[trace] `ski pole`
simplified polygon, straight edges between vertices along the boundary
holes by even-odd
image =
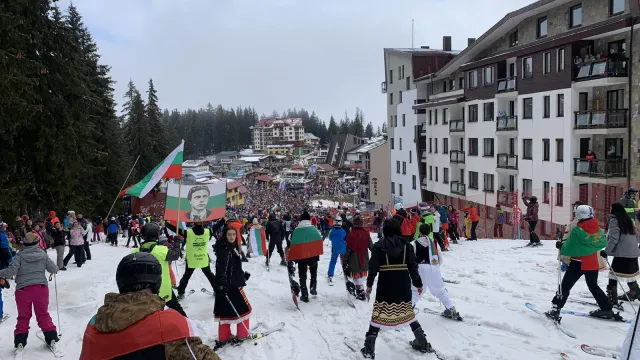
[[[232,302],[228,296],[228,294],[225,294],[225,298],[226,298],[229,304],[238,318],[239,319],[241,318],[238,312]],[[250,331],[245,324],[244,321],[241,321],[242,326],[243,326],[249,335],[254,341],[254,344],[257,344],[256,340],[258,339],[254,338]]]
[[[622,291],[624,297],[625,295],[626,297],[626,292],[619,279],[613,270],[610,263],[609,262],[608,258],[605,258],[605,261],[606,260],[610,270],[610,274],[613,274],[616,280]],[[634,312],[634,314],[637,314],[637,312],[635,308],[632,303],[632,299],[627,299],[629,300],[629,304],[632,308]]]
[[[561,283],[562,277],[562,262],[560,258],[560,250],[558,250],[558,282],[557,280],[558,286],[558,293],[560,298],[562,298],[562,287]]]
[[[54,279],[54,284],[56,300],[56,307],[58,323],[58,337],[60,337],[62,336],[61,331],[61,324],[60,320],[59,303],[58,299],[57,282],[57,277],[54,273],[53,277]]]

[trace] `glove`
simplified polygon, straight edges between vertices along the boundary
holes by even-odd
[[[562,241],[556,241],[556,246],[555,244],[556,249],[561,249],[563,245]]]
[[[249,272],[244,272],[244,280],[247,281],[248,281],[251,275]]]
[[[0,278],[0,288],[10,289],[10,284],[6,279]]]
[[[608,256],[606,252],[607,251],[601,250],[600,252],[600,256],[606,259]]]

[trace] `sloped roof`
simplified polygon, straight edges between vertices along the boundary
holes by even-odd
[[[209,163],[208,162],[207,160],[187,160],[183,162],[182,166],[185,167],[196,167],[201,166],[205,163]]]
[[[330,164],[322,163],[321,164],[317,164],[317,167],[325,171],[335,171],[336,169],[335,167]]]
[[[257,179],[255,180],[260,181],[267,182],[271,182],[275,179],[273,177],[266,175],[262,175],[255,178]]]
[[[269,118],[258,121],[254,127],[271,127],[275,125],[294,126],[302,126],[302,118]]]

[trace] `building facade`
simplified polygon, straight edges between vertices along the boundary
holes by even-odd
[[[369,202],[373,204],[389,205],[391,201],[391,194],[388,188],[391,181],[391,174],[389,170],[390,156],[391,153],[388,140],[379,146],[371,149],[368,153],[367,159],[365,161],[365,168],[368,168],[369,186]]]
[[[261,120],[255,125],[249,128],[252,130],[252,138],[253,150],[260,151],[264,151],[270,145],[292,145],[301,146],[305,140],[304,135],[305,133],[301,118],[271,118]]]
[[[540,202],[538,233],[551,237],[559,225],[567,224],[571,219],[573,202],[580,200],[593,206],[600,221],[604,223],[611,204],[619,199],[626,188],[634,184],[640,175],[637,164],[640,147],[640,130],[632,125],[638,118],[638,80],[640,31],[632,30],[640,15],[638,2],[627,0],[541,0],[507,15],[438,71],[417,79],[417,103],[412,107],[417,115],[417,139],[425,144],[425,155],[421,160],[424,190],[449,203],[463,205],[469,202],[480,205],[491,225],[496,203],[511,214],[527,210],[521,198],[535,195]]]

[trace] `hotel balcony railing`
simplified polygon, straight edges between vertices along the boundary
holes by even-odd
[[[512,207],[517,204],[517,199],[516,192],[510,192],[502,190],[498,190],[497,193],[497,204],[501,206],[508,207]]]
[[[497,155],[497,168],[517,170],[518,168],[518,156],[516,155],[510,155],[506,153],[500,153],[498,154]]]
[[[582,176],[598,178],[623,178],[627,176],[627,159],[590,159],[574,158],[574,176]]]
[[[463,183],[456,181],[452,181],[450,184],[450,189],[451,193],[464,196],[466,195],[466,185]]]
[[[384,82],[381,82],[381,92],[383,93],[387,93],[387,85],[386,81],[382,81]]]
[[[497,91],[498,93],[514,91],[518,88],[516,87],[517,83],[517,77],[508,77],[510,78],[498,79],[497,84]]]
[[[496,131],[513,131],[518,130],[518,119],[516,115],[510,115],[508,116],[504,115],[506,116],[501,116],[497,118],[496,125]]]
[[[613,60],[609,59],[602,59],[583,63],[576,64],[577,69],[576,81],[592,80],[597,78],[606,77],[628,77],[628,66],[629,61],[626,59]]]
[[[606,109],[608,110],[584,111],[576,111],[575,116],[574,129],[596,129],[619,128],[626,128],[627,126],[628,109]]]
[[[452,132],[464,132],[465,130],[465,125],[464,120],[449,120],[449,131]]]
[[[465,162],[465,151],[451,150],[449,154],[450,156],[450,162],[453,163],[464,164]]]

